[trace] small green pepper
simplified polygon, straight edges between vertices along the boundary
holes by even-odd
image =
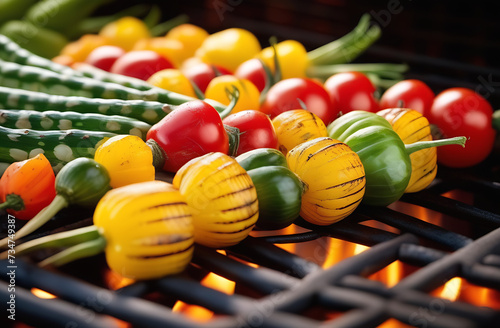
[[[412,169],[409,154],[419,150],[436,146],[456,144],[464,146],[466,137],[461,137],[430,141],[423,141],[405,145],[386,119],[374,113],[362,111],[352,111],[340,117],[327,126],[328,136],[345,143],[359,156],[365,169],[366,179],[366,192],[362,202],[369,205],[386,206],[398,200],[403,194],[410,180]]]
[[[267,230],[275,230],[284,228],[293,223],[300,213],[303,190],[303,184],[296,174],[289,169],[287,165],[286,159],[280,151],[270,148],[260,148],[245,153],[237,157],[236,160],[247,172],[251,179],[256,189],[259,206],[259,217],[255,225],[260,229]]]

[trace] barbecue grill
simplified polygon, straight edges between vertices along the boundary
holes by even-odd
[[[149,281],[130,281],[114,274],[107,268],[103,254],[84,259],[57,268],[39,268],[33,263],[51,254],[46,250],[15,260],[15,321],[7,319],[8,312],[2,311],[2,326],[9,327],[331,327],[500,327],[500,167],[498,155],[493,153],[486,161],[470,169],[451,169],[440,166],[434,183],[424,191],[406,195],[399,201],[385,208],[362,205],[346,219],[330,226],[318,227],[298,219],[294,225],[279,231],[253,231],[250,236],[238,245],[220,251],[196,245],[193,261],[182,274]],[[335,27],[326,23],[335,19],[348,24],[342,13],[353,15],[353,7],[316,0],[305,10],[305,20],[320,19],[315,28],[305,29],[306,21],[293,26],[292,22],[300,7],[298,1],[233,1],[233,10],[226,10],[223,21],[207,13],[218,1],[203,2],[198,9],[192,5],[201,2],[188,1],[175,6],[175,11],[188,13],[193,22],[214,30],[232,26],[248,28],[264,39],[273,30],[279,38],[295,38],[310,46],[317,46],[331,40],[326,34]],[[422,79],[438,91],[446,87],[456,86],[481,87],[480,77],[498,79],[500,75],[485,53],[499,43],[478,49],[485,52],[483,67],[458,61],[432,57],[429,53],[421,54],[394,49],[390,44],[372,46],[360,60],[370,61],[407,62],[411,68],[408,76]],[[44,227],[26,240],[91,224],[92,211],[72,206],[62,211]],[[9,262],[1,261],[0,292],[2,305],[9,301]],[[270,13],[281,11],[282,15],[262,22],[254,18],[259,7]],[[490,85],[490,102],[498,106],[499,90]],[[3,212],[0,229],[4,238],[7,224]],[[157,173],[158,180],[171,181],[172,175]],[[451,49],[443,46],[443,57]],[[393,24],[403,24],[395,18]]]

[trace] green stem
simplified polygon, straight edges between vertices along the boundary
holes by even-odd
[[[59,248],[72,246],[76,244],[82,243],[99,237],[98,228],[93,225],[73,230],[54,234],[35,239],[21,244],[15,248],[16,256],[18,256],[32,252],[40,249],[51,248]],[[8,250],[0,254],[0,259],[4,259],[7,258]]]
[[[223,111],[219,112],[220,117],[223,119],[229,115],[231,113],[235,106],[239,98],[239,91],[237,87],[233,86],[233,90],[230,90],[226,88],[226,91],[225,89],[227,95],[230,100],[230,102],[227,106]],[[206,102],[210,99],[205,99]]]
[[[309,77],[326,78],[337,73],[355,71],[367,74],[372,73],[381,77],[394,78],[400,78],[402,73],[406,72],[408,69],[408,65],[404,64],[378,63],[363,63],[359,64],[339,64],[315,66],[309,66],[306,73]]]
[[[336,52],[343,48],[347,47],[366,33],[369,27],[370,19],[370,14],[364,14],[361,18],[358,24],[352,31],[340,38],[336,40],[326,44],[318,48],[308,52],[308,57],[309,61],[312,66],[328,64],[332,53]]]
[[[240,137],[241,134],[239,129],[238,128],[227,125],[224,124],[224,127],[229,140],[229,149],[228,154],[233,157],[236,156],[239,147]]]
[[[446,145],[454,145],[452,144],[459,145],[465,148],[465,143],[467,139],[466,137],[454,137],[452,138],[444,139],[428,141],[421,141],[410,144],[405,145],[408,156],[414,152],[424,149],[434,147]]]
[[[164,165],[166,161],[166,156],[165,152],[158,144],[155,140],[151,139],[148,139],[146,143],[150,148],[152,150],[153,156],[153,166],[158,170],[162,170]]]
[[[173,28],[177,26],[188,22],[189,18],[187,14],[182,14],[166,21],[155,26],[150,29],[150,32],[152,36],[162,36],[164,35]]]
[[[43,209],[33,218],[24,225],[15,235],[14,240],[17,240],[27,235],[36,230],[51,219],[58,212],[63,208],[68,206],[68,202],[64,196],[60,195],[56,195],[54,199],[48,206]],[[0,248],[6,247],[8,242],[8,237],[0,241]]]
[[[92,240],[84,242],[68,248],[63,251],[52,256],[39,263],[39,267],[44,267],[50,265],[57,266],[61,266],[65,264],[79,259],[96,255],[104,251],[106,246],[106,242],[105,238],[101,234],[98,237]]]
[[[15,194],[9,194],[6,196],[6,200],[4,203],[0,204],[0,209],[6,209],[8,208],[13,210],[18,211],[25,209],[25,207],[23,199],[19,195]]]
[[[495,111],[494,110],[492,124],[493,124],[493,128],[498,131],[500,131],[500,109]]]

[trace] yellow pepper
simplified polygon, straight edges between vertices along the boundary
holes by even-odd
[[[284,112],[275,117],[272,121],[278,140],[278,148],[285,156],[289,150],[302,143],[319,137],[327,137],[327,128],[321,119],[315,114],[307,110],[299,109]]]
[[[289,167],[300,179],[304,185],[300,215],[308,222],[319,225],[329,225],[345,218],[355,210],[360,203],[364,195],[366,181],[364,167],[358,155],[345,144],[335,139],[324,137],[310,140],[297,146],[288,152],[286,159]]]
[[[196,94],[190,81],[180,70],[176,69],[164,69],[153,74],[147,81],[149,83],[155,86],[174,92],[196,98]]]
[[[261,49],[260,43],[254,34],[247,30],[239,28],[230,28],[225,30],[211,34],[204,41],[200,47],[196,52],[196,56],[201,58],[206,63],[223,67],[233,72],[234,72],[239,65],[249,59],[253,58]]]
[[[139,182],[152,181],[155,179],[155,169],[153,165],[153,155],[151,149],[142,139],[137,136],[129,135],[118,135],[110,138],[100,146],[98,147],[94,156],[95,161],[103,165],[109,173],[111,181],[110,182],[111,187],[115,188]]]
[[[283,79],[298,77],[302,78],[306,77],[306,70],[309,64],[309,61],[306,49],[300,42],[293,40],[286,40],[276,44],[275,46],[278,63],[280,67],[281,77]],[[273,73],[275,70],[274,63],[275,51],[272,47],[267,47],[255,56],[262,60],[271,70]]]
[[[234,245],[246,238],[254,226],[258,218],[258,203],[256,190],[251,178],[235,159],[222,153],[210,153],[203,156],[195,158],[179,169],[173,179],[173,184],[186,199],[186,203],[190,206],[193,216],[195,242],[210,247],[225,247]]]
[[[432,141],[431,131],[428,120],[416,110],[405,108],[391,108],[379,111],[377,114],[387,119],[404,144],[410,144],[419,141]],[[411,154],[410,155],[412,170],[410,180],[405,190],[406,193],[417,192],[426,188],[434,179],[437,173],[437,149],[434,147],[420,150]]]
[[[166,35],[167,40],[168,39],[177,41],[183,44],[184,48],[185,59],[194,56],[196,51],[202,44],[209,34],[206,30],[196,25],[185,23],[172,28]]]
[[[99,35],[107,40],[108,44],[115,45],[129,52],[139,40],[146,39],[151,37],[148,27],[143,21],[135,17],[127,16],[112,22],[106,25],[100,30]]]
[[[246,110],[258,110],[260,106],[259,99],[260,93],[256,86],[253,83],[246,79],[239,79],[231,75],[222,75],[214,78],[210,81],[205,92],[205,97],[219,102],[227,106],[232,101],[227,91],[232,91],[234,87],[238,89],[238,99],[231,113],[234,113]]]
[[[94,214],[94,224],[106,242],[105,251],[107,263],[112,270],[125,277],[136,279],[152,279],[181,272],[190,262],[194,248],[193,229],[191,211],[184,198],[171,184],[160,181],[152,181],[125,186],[110,191],[99,201]]]

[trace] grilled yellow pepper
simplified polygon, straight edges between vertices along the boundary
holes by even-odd
[[[272,121],[278,140],[279,150],[285,155],[294,147],[306,141],[321,137],[327,137],[327,128],[321,119],[315,114],[307,110],[301,109],[297,109],[284,112],[275,117]]]
[[[377,114],[385,118],[392,126],[394,130],[405,144],[410,144],[419,141],[432,141],[431,131],[428,120],[416,110],[405,108],[391,108],[379,111]],[[434,147],[420,150],[414,153],[410,154],[411,165],[412,167],[411,178],[405,191],[406,193],[417,192],[427,187],[434,179],[437,173],[437,149]]]
[[[289,167],[302,181],[304,185],[300,215],[308,222],[319,225],[328,225],[343,219],[353,212],[360,203],[365,192],[365,174],[363,165],[358,155],[345,144],[336,140],[327,137],[323,137],[308,141],[297,146],[288,152],[287,161]]]
[[[155,169],[153,165],[153,155],[150,147],[139,137],[131,135],[117,135],[109,139],[98,148],[93,158],[105,167],[109,173],[111,179],[110,186],[115,188],[134,183],[153,181],[155,178]]]
[[[191,160],[178,170],[173,179],[173,184],[185,198],[193,213],[193,218],[195,242],[210,247],[225,247],[234,245],[246,238],[254,226],[258,218],[258,203],[256,190],[251,178],[236,160],[227,155],[218,152],[204,155]]]
[[[107,263],[112,270],[126,277],[134,279],[151,279],[181,272],[191,260],[194,247],[193,228],[191,211],[184,198],[171,184],[160,181],[143,182],[111,190],[103,197],[97,206],[94,215],[94,224],[106,241],[106,246],[105,250]]]

